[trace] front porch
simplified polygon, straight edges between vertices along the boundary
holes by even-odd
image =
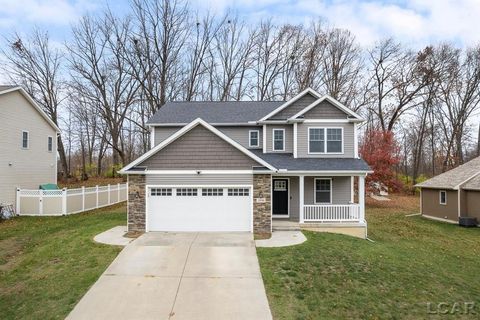
[[[293,176],[284,176],[274,175],[272,179],[272,230],[298,230],[302,229],[340,233],[366,238],[367,224],[365,218],[365,175],[349,176],[309,176],[305,175]]]

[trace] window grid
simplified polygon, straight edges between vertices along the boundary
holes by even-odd
[[[177,188],[176,191],[176,195],[179,196],[197,196],[197,194],[198,190],[195,188]]]
[[[323,154],[334,153],[343,153],[343,128],[309,128],[309,142],[309,153],[319,153]]]
[[[274,181],[274,190],[277,191],[286,191],[287,189],[287,182],[283,180],[278,180]]]
[[[259,145],[259,132],[258,130],[254,130],[249,132],[249,143],[250,147],[258,147]]]
[[[249,196],[249,189],[247,188],[229,188],[228,191],[228,196]]]
[[[172,189],[170,188],[151,188],[151,196],[172,196]]]
[[[202,196],[223,196],[223,189],[221,188],[203,188],[202,191]]]
[[[324,129],[322,128],[310,128],[309,131],[309,137],[310,139],[309,144],[309,148],[310,152],[318,153],[323,153],[325,149],[324,148],[325,140],[324,133]]]
[[[331,185],[332,181],[329,179],[316,179],[315,182],[315,203],[331,203]]]
[[[273,129],[273,150],[276,151],[283,151],[284,149],[284,130],[282,129]]]

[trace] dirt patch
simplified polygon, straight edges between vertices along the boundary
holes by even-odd
[[[13,238],[8,238],[0,241],[0,271],[8,271],[13,269],[20,262],[24,247],[25,239],[15,237]]]
[[[137,238],[143,234],[145,232],[134,231],[130,231],[126,233],[125,232],[124,237],[129,238]]]

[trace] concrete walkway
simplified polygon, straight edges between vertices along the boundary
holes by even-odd
[[[94,237],[94,241],[105,244],[112,245],[125,246],[135,239],[131,238],[127,238],[123,236],[127,233],[127,227],[125,226],[118,226],[110,229],[106,231],[101,233]]]
[[[152,232],[144,235],[127,245],[100,278],[85,295],[70,314],[67,319],[257,319],[272,319],[260,271],[252,234],[248,233],[156,233]]]
[[[273,231],[270,239],[259,240],[255,240],[256,246],[259,247],[283,247],[297,245],[302,243],[307,240],[301,231]]]

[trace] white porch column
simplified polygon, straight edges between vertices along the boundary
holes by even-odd
[[[359,176],[358,188],[359,190],[359,197],[360,215],[360,220],[363,221],[365,220],[365,176]]]
[[[300,176],[299,177],[299,222],[302,223],[304,222],[304,176],[302,175]]]

